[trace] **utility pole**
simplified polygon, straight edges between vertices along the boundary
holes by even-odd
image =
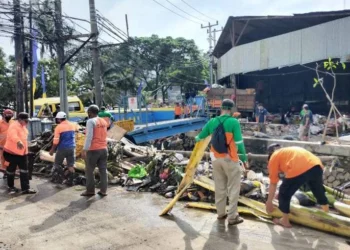
[[[32,0],[29,1],[30,6],[29,15],[30,36],[31,39],[29,41],[30,46],[29,53],[29,58],[30,66],[29,68],[30,72],[29,77],[30,75],[30,109],[30,117],[33,117],[34,115],[34,102],[33,83],[33,39],[32,34],[33,36],[32,14]]]
[[[25,17],[21,16],[21,26],[22,46],[23,72],[23,78],[24,96],[24,108],[25,112],[29,113],[28,100],[28,83],[27,70],[29,65],[28,64],[29,61],[28,54],[26,51],[26,46],[24,36],[24,18]]]
[[[57,51],[59,70],[59,84],[60,102],[60,106],[61,110],[65,112],[68,117],[69,113],[68,104],[67,92],[66,73],[64,63],[63,65],[64,59],[64,40],[62,30],[62,7],[61,0],[56,0],[55,3],[55,21],[56,35],[57,47]]]
[[[214,47],[215,48],[217,42],[216,37],[216,33],[219,32],[223,31],[223,27],[219,30],[214,29],[213,33],[213,37]]]
[[[212,86],[213,82],[213,64],[214,64],[213,60],[213,56],[212,54],[213,50],[213,46],[212,44],[213,40],[212,27],[219,25],[217,20],[216,24],[214,24],[208,23],[208,26],[205,26],[201,25],[201,28],[209,28],[207,29],[209,45],[210,64],[210,83]]]
[[[101,83],[100,80],[100,58],[98,44],[98,31],[96,15],[95,1],[93,0],[89,0],[90,12],[91,34],[92,35],[94,35],[92,39],[92,47],[93,67],[94,75],[95,97],[95,104],[101,107],[102,103]]]
[[[125,14],[125,18],[126,24],[127,36],[129,40],[129,31],[128,18],[127,14]]]
[[[14,29],[15,37],[14,35],[15,49],[15,53],[16,69],[15,73],[16,79],[16,107],[17,115],[21,112],[25,111],[24,110],[23,89],[23,80],[22,76],[23,76],[22,72],[23,68],[23,63],[22,42],[21,14],[20,5],[20,0],[13,0],[14,10],[14,23],[15,27]]]
[[[214,48],[215,48],[217,43],[216,34],[217,32],[221,32],[223,29],[223,27],[219,30],[214,29],[213,34],[213,38]],[[217,71],[214,72],[216,73],[213,73],[215,76],[214,82],[217,82]],[[215,63],[214,58],[215,57],[211,57],[213,58],[213,64]]]

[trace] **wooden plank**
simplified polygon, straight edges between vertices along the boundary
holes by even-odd
[[[110,129],[109,129],[107,133],[107,137],[116,141],[120,141],[124,136],[127,132],[126,130],[114,124],[114,126]]]
[[[181,182],[177,190],[177,194],[173,199],[163,210],[160,215],[164,215],[168,213],[173,207],[187,189],[192,184],[195,172],[198,164],[201,160],[202,159],[206,149],[208,146],[211,138],[210,136],[206,138],[206,139],[196,143],[195,147],[192,154],[189,162],[186,168],[186,172],[184,177]]]

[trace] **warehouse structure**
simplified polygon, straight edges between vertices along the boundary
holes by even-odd
[[[319,12],[303,14],[298,14],[291,16],[257,16],[229,17],[224,29],[213,52],[217,59],[216,70],[218,83],[230,86],[236,84],[237,88],[255,88],[257,93],[257,100],[263,103],[270,111],[277,111],[280,106],[285,109],[292,105],[298,107],[307,102],[314,111],[323,113],[329,111],[329,104],[320,87],[313,88],[313,79],[316,75],[315,69],[317,63],[322,66],[320,70],[325,82],[326,87],[329,91],[333,86],[333,78],[324,73],[323,62],[329,58],[346,63],[347,67],[344,71],[340,66],[337,72],[337,88],[335,94],[336,103],[341,111],[350,111],[350,57],[350,10],[331,12]]]

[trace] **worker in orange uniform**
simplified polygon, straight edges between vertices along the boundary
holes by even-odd
[[[86,189],[87,190],[80,195],[83,196],[91,196],[95,195],[95,188],[94,171],[97,165],[99,169],[100,179],[100,191],[97,193],[101,196],[106,196],[107,194],[108,177],[107,174],[107,160],[108,156],[107,147],[107,129],[108,125],[106,121],[102,118],[98,117],[99,109],[97,105],[91,105],[87,111],[89,118],[86,124],[86,135],[82,156],[85,160]]]
[[[8,184],[9,192],[12,193],[18,192],[18,189],[14,187],[15,172],[18,165],[20,172],[20,179],[22,194],[35,194],[37,191],[30,189],[28,167],[27,163],[28,145],[27,141],[28,137],[28,131],[26,127],[27,126],[29,117],[27,113],[22,112],[17,115],[17,121],[11,123],[8,130],[7,137],[4,147],[4,157],[7,162],[9,162],[9,166],[7,168],[7,180]]]
[[[5,144],[8,130],[11,120],[13,117],[13,111],[9,109],[5,109],[3,113],[3,118],[0,122],[0,156],[1,170],[4,171],[4,177],[2,178],[6,178],[7,177],[6,170],[7,165],[8,167],[8,162],[5,161],[3,154],[3,148]]]
[[[180,119],[182,114],[182,109],[179,103],[177,103],[176,102],[174,111],[175,113],[175,119]]]
[[[289,147],[281,148],[279,144],[273,144],[268,147],[268,166],[270,182],[268,199],[266,203],[266,210],[269,214],[274,210],[273,201],[276,191],[279,178],[279,173],[284,173],[285,176],[280,187],[278,196],[279,208],[282,211],[283,215],[281,219],[275,219],[274,223],[290,229],[291,225],[289,220],[290,206],[291,199],[294,194],[303,184],[307,184],[320,205],[325,212],[329,211],[328,202],[323,184],[323,166],[321,160],[315,155],[303,148],[299,147]]]

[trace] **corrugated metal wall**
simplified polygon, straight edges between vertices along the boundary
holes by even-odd
[[[305,64],[322,60],[329,57],[334,58],[339,58],[350,55],[350,16],[349,17],[333,21],[297,31],[274,37],[251,43],[239,46],[233,48],[218,60],[218,80],[232,74],[243,73],[299,64]]]

